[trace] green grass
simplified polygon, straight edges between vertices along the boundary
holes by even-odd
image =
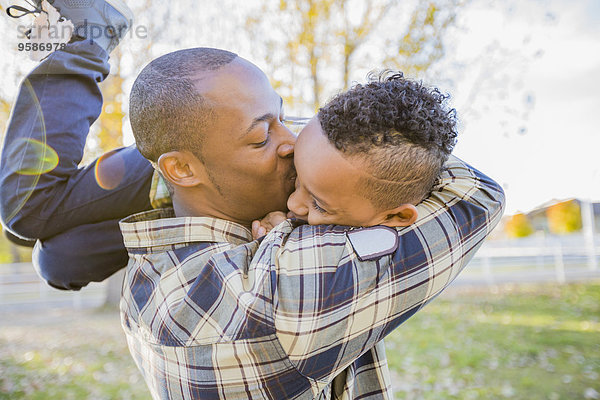
[[[25,312],[20,315],[2,315],[2,327],[0,331],[0,399],[50,399],[149,399],[149,393],[129,354],[124,335],[121,330],[118,313],[112,311],[58,311],[33,315],[29,312]]]
[[[600,325],[600,284],[518,286],[506,287],[496,291],[464,291],[445,296],[430,304],[386,339],[388,359],[392,373],[396,397],[402,399],[492,399],[505,398],[528,399],[571,399],[600,398]]]
[[[413,317],[386,339],[388,356],[396,397],[400,399],[600,399],[600,283],[566,285],[506,286],[498,289],[466,290],[447,292]],[[148,399],[148,391],[130,357],[116,311],[56,311],[36,314],[29,312],[0,315],[0,399]]]

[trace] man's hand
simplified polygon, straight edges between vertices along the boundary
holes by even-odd
[[[286,214],[282,212],[278,211],[268,213],[265,217],[260,220],[253,221],[252,226],[252,233],[253,239],[257,239],[265,235],[276,226],[285,220],[286,220]]]

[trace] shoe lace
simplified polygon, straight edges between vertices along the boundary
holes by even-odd
[[[32,10],[28,9],[24,7],[18,5],[14,5],[7,8],[6,12],[10,17],[15,18],[20,18],[26,15],[33,14],[37,14],[45,12],[41,7],[41,1],[37,1],[35,5],[28,0],[24,0],[34,9]],[[15,15],[14,12],[18,12]]]

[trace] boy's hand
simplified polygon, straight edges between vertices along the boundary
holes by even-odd
[[[252,226],[252,233],[253,239],[257,239],[265,235],[276,226],[285,220],[286,220],[286,214],[282,212],[278,211],[268,213],[265,217],[260,220],[253,221]]]

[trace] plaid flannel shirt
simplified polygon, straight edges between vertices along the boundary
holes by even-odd
[[[154,210],[129,217],[121,222],[121,229],[130,257],[123,289],[120,314],[130,350],[147,383],[154,398],[189,399],[369,399],[393,398],[382,339],[436,296],[457,276],[501,217],[504,201],[502,189],[485,175],[452,157],[429,197],[418,206],[419,218],[414,225],[397,229],[399,246],[392,252],[370,261],[361,261],[354,252],[346,234],[350,227],[303,225],[293,220],[284,221],[261,240],[252,240],[250,231],[237,223],[206,217],[175,218],[172,209]]]

